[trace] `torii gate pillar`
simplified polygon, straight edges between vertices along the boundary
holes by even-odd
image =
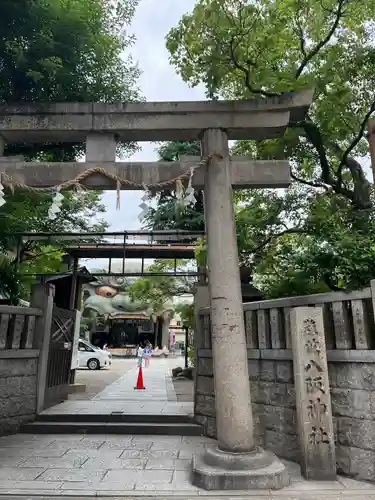
[[[253,429],[246,342],[245,335],[236,232],[230,175],[230,163],[227,134],[218,128],[205,131],[202,142],[203,156],[214,155],[205,172],[205,188],[204,192],[208,261],[208,281],[210,301],[216,406],[217,434],[220,448],[224,451],[235,452],[249,452],[254,446],[252,427]],[[223,155],[222,160],[216,154]]]
[[[209,490],[230,490],[263,488],[278,489],[288,485],[290,480],[284,465],[271,453],[255,448],[245,332],[235,223],[231,181],[230,162],[227,133],[220,129],[209,129],[204,132],[202,140],[202,152],[205,157],[212,155],[212,159],[206,168],[204,193],[207,246],[208,282],[210,299],[214,384],[215,388],[216,421],[218,446],[214,448],[207,448],[203,455],[193,457],[193,484]]]

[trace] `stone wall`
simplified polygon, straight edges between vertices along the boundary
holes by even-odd
[[[39,352],[30,349],[19,353],[15,351],[0,351],[0,436],[17,432],[21,424],[34,420],[36,413],[37,372],[37,370]]]
[[[251,383],[251,390],[254,418],[255,433],[257,444],[266,447],[280,456],[294,460],[298,460],[298,446],[296,430],[295,397],[293,378],[293,361],[281,361],[254,359],[249,359],[249,375]],[[200,349],[197,370],[195,405],[195,413],[197,421],[203,425],[207,435],[216,438],[214,382],[212,372],[212,355],[210,349]]]
[[[335,431],[337,471],[353,478],[375,481],[375,352],[373,352],[374,363],[335,361],[329,362],[329,371],[333,414]],[[279,456],[299,462],[299,446],[297,433],[296,406],[292,357],[291,352],[275,351],[274,356],[284,358],[289,355],[290,359],[250,359],[258,353],[249,352],[249,374],[251,385],[255,432],[257,444],[271,450]],[[203,425],[206,436],[216,437],[214,383],[212,372],[212,354],[210,349],[201,349],[198,354],[195,405],[196,420]]]
[[[336,445],[336,458],[338,471],[355,478],[361,478],[375,482],[375,363],[330,363],[329,368],[332,399],[332,408],[334,417]]]
[[[44,332],[42,327],[44,319],[43,311],[37,308],[21,307],[1,305],[0,310],[0,436],[17,432],[19,428],[23,423],[31,421],[35,418],[37,409],[38,379],[39,362]]]
[[[294,384],[293,361],[290,338],[290,307],[307,305],[324,307],[324,321],[335,436],[337,471],[351,477],[375,482],[375,340],[370,289],[350,295],[329,294],[244,304],[248,352],[249,375],[251,384],[256,442],[281,457],[296,461],[300,460],[299,442],[297,434],[296,399]],[[198,335],[200,339],[196,353],[196,378],[195,413],[197,422],[203,425],[206,435],[216,437],[214,385],[213,375],[209,312],[206,308],[202,313]],[[339,349],[344,345],[349,348]]]

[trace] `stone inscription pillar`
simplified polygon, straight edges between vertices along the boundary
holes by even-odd
[[[196,486],[209,490],[278,489],[289,484],[289,477],[284,465],[272,454],[254,447],[253,425],[245,332],[235,223],[230,172],[231,164],[229,153],[227,133],[220,129],[211,129],[204,132],[202,143],[203,156],[214,155],[206,169],[204,190],[208,265],[208,285],[209,289],[212,338],[213,368],[215,391],[216,421],[218,443],[217,447],[207,448],[202,456],[194,456],[192,464],[192,481]]]
[[[291,325],[294,373],[296,396],[297,419],[301,456],[301,469],[305,479],[318,480],[336,480],[336,467],[333,425],[327,361],[324,330],[323,313],[322,308],[306,307],[299,307],[291,310]]]
[[[227,133],[219,129],[205,131],[202,142],[202,152],[204,157],[216,153],[223,155],[222,159],[214,156],[206,170],[204,197],[207,241],[208,275],[211,313],[213,364],[215,387],[217,436],[220,450],[235,452],[247,452],[254,449],[252,411],[251,404],[247,354],[236,234],[230,172],[230,162]]]

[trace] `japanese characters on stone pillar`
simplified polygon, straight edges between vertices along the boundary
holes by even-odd
[[[332,413],[324,330],[323,313],[321,308],[307,307],[299,307],[291,310],[291,327],[297,414],[297,419],[301,453],[301,465],[302,473],[306,479],[317,480],[334,480],[336,476],[336,465]]]

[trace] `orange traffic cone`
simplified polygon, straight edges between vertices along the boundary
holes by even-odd
[[[139,368],[137,380],[136,385],[134,388],[136,390],[142,390],[146,389],[144,385],[143,379],[143,375],[142,366],[139,366]]]

